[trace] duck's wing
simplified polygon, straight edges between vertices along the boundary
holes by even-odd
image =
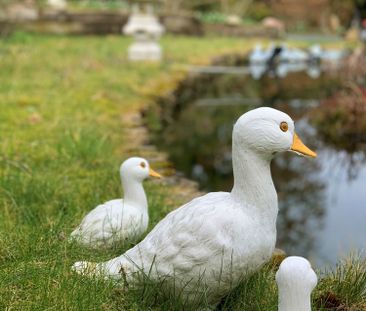
[[[208,194],[193,200],[185,205],[167,215],[146,237],[146,238],[122,256],[126,258],[137,267],[146,271],[150,269],[153,264],[156,266],[159,275],[183,274],[194,266],[205,265],[212,256],[217,256],[226,249],[230,247],[230,243],[232,214],[233,210],[238,210],[237,205],[231,198],[230,194],[225,192],[217,192]]]
[[[123,199],[115,199],[117,200],[112,200],[99,205],[87,214],[83,219],[79,226],[71,233],[71,237],[83,243],[91,243],[95,242],[108,240],[115,233],[118,228],[119,214],[123,207]]]

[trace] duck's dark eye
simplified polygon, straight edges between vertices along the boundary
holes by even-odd
[[[287,122],[281,122],[280,124],[280,128],[283,132],[287,132],[288,130],[288,126]]]
[[[144,168],[146,167],[146,163],[145,162],[141,162],[140,165],[143,169]]]

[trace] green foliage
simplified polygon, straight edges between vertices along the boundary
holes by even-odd
[[[339,262],[334,270],[324,271],[323,276],[320,281],[314,296],[317,307],[321,310],[327,310],[332,308],[335,310],[351,310],[360,311],[365,310],[366,306],[366,259],[361,259],[357,256],[353,256],[348,259]]]
[[[215,24],[218,23],[218,24],[227,22],[226,21],[226,15],[223,14],[223,13],[211,11],[209,12],[205,12],[201,13],[198,15],[200,20],[205,23],[211,24]]]
[[[220,1],[221,7],[221,12],[222,12],[227,15],[231,15],[244,16],[249,8],[252,4],[254,0],[222,0]]]
[[[262,2],[256,1],[249,7],[247,14],[246,13],[246,17],[254,20],[255,21],[260,21],[266,17],[272,15],[271,9],[268,4]]]
[[[261,271],[254,274],[240,284],[223,302],[223,310],[230,310],[237,311],[243,310],[262,311],[260,310],[276,311],[278,307],[277,300],[277,289],[275,281],[275,274],[277,267],[271,264],[264,266]],[[258,297],[262,297],[259,301]]]

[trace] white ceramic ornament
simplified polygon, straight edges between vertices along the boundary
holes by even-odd
[[[279,298],[279,302],[278,311],[311,311],[311,293],[317,284],[317,277],[308,260],[302,257],[293,256],[285,259],[281,264],[276,274],[276,281],[278,286]]]
[[[163,279],[168,287],[183,299],[188,308],[197,308],[196,304],[203,298],[210,307],[214,308],[225,295],[249,274],[257,270],[270,259],[276,243],[276,220],[278,211],[277,196],[271,177],[270,163],[276,152],[292,151],[315,158],[316,154],[305,146],[295,133],[293,120],[286,114],[271,108],[263,107],[248,112],[241,116],[234,126],[232,150],[234,185],[231,192],[213,192],[197,198],[173,211],[157,224],[144,240],[117,258],[101,263],[78,262],[73,265],[73,270],[81,274],[102,276],[117,279],[123,278],[130,284],[136,283],[138,272],[144,272],[153,281],[158,282]]]
[[[124,199],[117,199],[111,200],[99,205],[85,216],[81,223],[71,234],[71,239],[85,246],[94,248],[101,247],[111,247],[114,243],[123,241],[132,242],[139,238],[146,231],[148,224],[148,207],[146,195],[142,184],[144,179],[150,176],[161,178],[160,175],[150,168],[148,161],[142,158],[136,157],[132,157],[123,162],[120,168],[120,175],[124,193]]]
[[[158,42],[158,40],[165,30],[164,27],[160,23],[158,19],[153,13],[153,8],[151,5],[147,5],[147,12],[143,13],[140,10],[138,5],[133,7],[133,12],[129,18],[127,24],[124,26],[123,31],[126,35],[130,35],[135,38],[135,42],[128,48],[128,58],[132,61],[160,61],[162,58],[162,49]]]

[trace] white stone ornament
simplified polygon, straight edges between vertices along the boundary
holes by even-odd
[[[148,176],[162,177],[150,168],[149,163],[144,158],[132,157],[123,162],[120,168],[120,175],[122,184],[124,191],[124,199],[117,199],[111,200],[99,205],[85,216],[81,223],[71,234],[70,239],[90,248],[109,247],[118,242],[130,242],[140,238],[147,228],[148,224],[148,206],[145,192],[142,183]]]
[[[144,13],[140,11],[138,7],[134,5],[133,12],[123,30],[126,35],[130,35],[134,37],[135,41],[129,48],[128,55],[129,60],[136,61],[160,61],[162,58],[162,50],[157,41],[164,32],[164,27],[159,22],[156,16],[153,15],[153,11],[151,6],[148,6],[148,10]]]
[[[308,260],[302,257],[293,256],[285,259],[281,264],[276,274],[276,281],[278,286],[279,300],[278,311],[311,311],[311,293],[317,284],[317,277]]]
[[[151,280],[157,282],[164,279],[168,287],[174,290],[187,304],[193,306],[202,296],[211,307],[215,307],[223,297],[245,277],[258,269],[271,258],[276,243],[276,220],[278,211],[277,194],[272,181],[270,163],[276,152],[292,151],[313,157],[317,155],[301,143],[294,131],[294,123],[288,115],[275,109],[263,107],[250,111],[239,118],[234,126],[232,151],[234,180],[232,192],[213,192],[197,198],[173,211],[157,224],[144,240],[122,255],[107,262],[100,263],[76,262],[72,269],[81,274],[102,276],[117,279],[124,278],[130,285],[137,281],[136,274],[142,271],[148,275]]]

